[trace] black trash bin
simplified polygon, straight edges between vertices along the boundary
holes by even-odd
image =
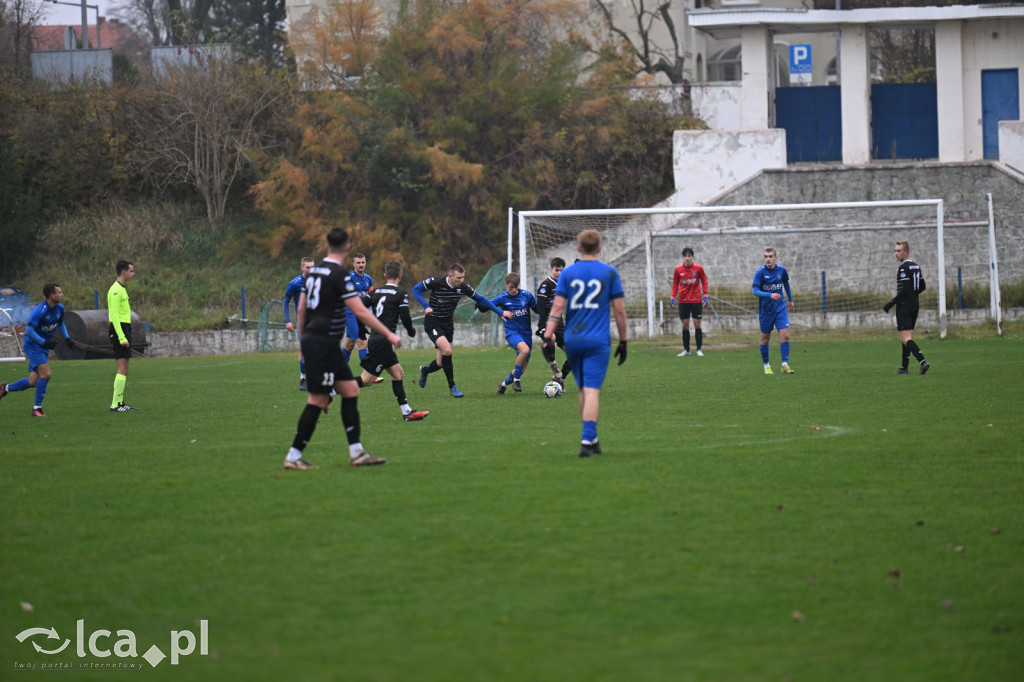
[[[59,342],[54,351],[58,360],[113,358],[113,352],[108,334],[109,326],[108,310],[91,310],[65,311],[65,325],[69,334],[75,343],[73,349],[68,349],[65,344]],[[144,355],[147,347],[146,332],[138,313],[133,312],[131,316],[132,328],[132,343],[133,355]]]

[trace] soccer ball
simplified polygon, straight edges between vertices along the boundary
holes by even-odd
[[[543,388],[544,395],[549,398],[556,398],[562,396],[563,390],[560,384],[554,381],[549,381]]]

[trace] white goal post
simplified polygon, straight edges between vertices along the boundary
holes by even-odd
[[[981,288],[990,287],[991,314],[998,319],[998,281],[990,194],[987,207],[981,199],[957,204],[951,221],[943,199],[833,202],[561,211],[519,211],[515,241],[512,220],[509,225],[509,269],[519,271],[525,288],[532,288],[547,275],[549,258],[559,255],[570,265],[576,255],[576,236],[587,228],[602,232],[602,259],[619,267],[627,293],[627,307],[633,318],[646,317],[647,336],[654,339],[674,324],[663,321],[674,267],[679,263],[681,246],[696,245],[697,259],[709,273],[712,304],[704,319],[711,314],[720,325],[755,318],[756,300],[749,290],[764,247],[779,246],[779,262],[802,281],[794,289],[794,299],[801,298],[794,326],[837,327],[879,326],[889,319],[879,308],[894,294],[896,265],[892,247],[897,239],[911,241],[911,258],[922,265],[930,291],[925,294],[942,338],[947,334],[947,268],[968,270],[968,284]],[[951,236],[957,262],[949,264],[945,251]],[[636,306],[642,298],[647,309]],[[642,267],[645,279],[637,281]]]
[[[25,360],[17,329],[7,309],[0,308],[0,362],[19,362]]]

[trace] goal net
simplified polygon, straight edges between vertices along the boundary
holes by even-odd
[[[20,362],[26,359],[23,354],[22,348],[17,329],[7,309],[0,309],[0,362]]]
[[[581,231],[593,228],[602,234],[602,260],[616,266],[622,277],[631,334],[653,338],[678,332],[677,312],[669,307],[673,275],[684,247],[690,247],[709,277],[710,304],[704,314],[704,329],[750,331],[757,329],[757,299],[751,291],[754,272],[761,266],[764,248],[773,247],[788,272],[796,308],[789,321],[794,328],[839,329],[884,328],[894,323],[881,307],[895,294],[895,241],[910,241],[911,258],[921,266],[929,289],[921,297],[922,311],[918,327],[937,327],[942,337],[946,335],[947,307],[956,307],[964,288],[993,291],[984,308],[997,316],[998,284],[992,223],[988,203],[985,198],[948,206],[940,199],[669,208],[519,212],[517,241],[510,236],[510,258],[527,288],[534,288],[547,275],[549,259],[559,256],[570,265],[576,257],[576,238]]]

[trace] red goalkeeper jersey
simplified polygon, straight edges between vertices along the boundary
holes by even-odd
[[[672,297],[681,303],[699,303],[708,291],[708,281],[703,267],[694,262],[690,267],[680,264],[674,271],[672,290]]]

